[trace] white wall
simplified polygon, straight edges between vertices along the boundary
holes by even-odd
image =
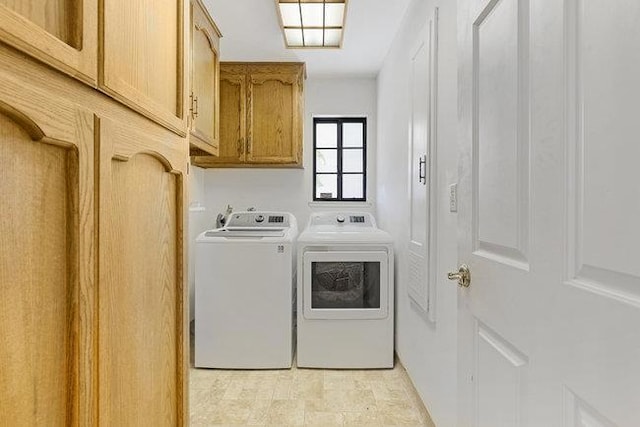
[[[456,268],[456,216],[448,210],[448,185],[457,179],[457,145],[456,140],[457,118],[456,17],[455,2],[448,0],[413,0],[401,28],[392,45],[378,78],[378,167],[377,206],[379,225],[394,235],[396,246],[396,350],[436,424],[440,426],[456,425],[456,408],[457,358],[456,285],[446,280],[446,272]],[[432,323],[416,304],[412,303],[407,293],[409,200],[408,185],[408,152],[410,108],[410,56],[418,34],[435,4],[440,6],[437,139],[438,147],[438,259],[438,276],[436,309],[437,321]]]

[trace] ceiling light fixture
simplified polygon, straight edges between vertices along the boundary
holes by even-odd
[[[344,26],[346,15],[346,6],[347,0],[276,0],[281,27],[283,31],[286,47],[291,48],[340,48],[342,45]]]

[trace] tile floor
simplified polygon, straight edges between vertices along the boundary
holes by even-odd
[[[399,426],[434,426],[401,364],[397,360],[395,368],[386,370],[327,370],[311,369],[269,370],[265,371],[190,369],[190,405],[191,427],[231,425],[260,426]]]

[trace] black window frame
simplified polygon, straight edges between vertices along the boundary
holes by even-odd
[[[332,202],[367,202],[367,117],[313,117],[313,184],[312,193],[313,201]],[[324,123],[337,124],[337,144],[336,148],[317,147],[317,124],[322,124]],[[343,147],[343,134],[342,130],[345,123],[358,123],[362,124],[363,134],[363,142],[362,147]],[[363,181],[362,198],[342,198],[342,184],[344,175],[362,175]],[[317,197],[316,192],[318,175],[337,175],[337,194],[335,198],[325,198]],[[363,153],[363,168],[362,172],[342,172],[342,161],[344,150],[359,150],[361,149]],[[317,172],[317,149],[328,150],[337,150],[337,172]]]

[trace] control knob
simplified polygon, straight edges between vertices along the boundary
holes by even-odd
[[[345,217],[342,215],[338,215],[336,219],[338,223],[344,223],[345,221]]]

